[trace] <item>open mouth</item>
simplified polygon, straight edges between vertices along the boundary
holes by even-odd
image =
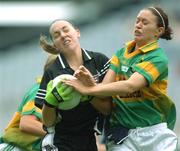
[[[141,36],[142,34],[139,30],[135,30],[134,35],[137,36]]]
[[[62,43],[65,45],[69,45],[71,41],[70,40],[66,40]]]

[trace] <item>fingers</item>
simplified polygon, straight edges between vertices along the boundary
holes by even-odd
[[[87,69],[83,66],[81,66],[78,68],[79,69],[75,71],[74,76],[78,78],[79,77],[84,75],[88,76],[86,75],[91,75],[91,74],[88,69]]]
[[[79,69],[80,70],[84,72],[86,72],[90,73],[88,69],[83,66],[80,66]]]
[[[92,75],[88,69],[83,66],[80,66],[80,72],[81,70],[80,74],[83,74],[87,76],[92,76]]]
[[[78,70],[75,71],[74,76],[77,78],[83,75],[87,74],[87,73],[83,71],[78,69]]]
[[[65,88],[62,94],[62,98],[64,95],[64,97],[70,95],[72,93],[73,93],[74,90],[73,87],[66,85],[67,86],[66,89]]]
[[[63,82],[61,81],[57,83],[56,87],[58,88],[62,87]]]
[[[72,86],[72,83],[73,79],[65,79],[61,81],[65,84],[64,85],[68,86]]]
[[[71,97],[73,96],[71,95],[74,91],[73,87],[72,87],[68,85],[63,82],[60,83],[58,83],[57,88],[58,86],[58,90],[60,95],[64,101],[67,100],[73,99]]]
[[[80,73],[78,73],[82,71],[78,69],[78,71],[77,69],[73,75],[74,76],[77,78],[78,78]]]

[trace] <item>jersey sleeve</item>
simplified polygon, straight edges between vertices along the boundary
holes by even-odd
[[[168,62],[166,58],[163,58],[158,56],[155,56],[147,58],[141,62],[138,63],[132,66],[132,70],[139,73],[145,77],[149,85],[151,85],[154,81],[159,80],[161,80],[167,78],[168,72]]]
[[[96,66],[96,69],[98,73],[97,76],[98,76],[98,80],[100,83],[103,79],[106,73],[109,68],[109,58],[105,55],[101,53],[96,53],[95,58],[96,64],[95,62]]]
[[[103,82],[102,81],[105,75],[109,68],[109,64],[110,62],[108,57],[101,53],[96,53],[95,56],[95,61],[96,69],[98,73],[97,75],[98,77],[99,82]],[[103,113],[98,112],[96,124],[95,130],[98,134],[102,134],[104,126],[104,121],[106,117],[102,114]]]
[[[37,108],[42,108],[45,98],[46,94],[46,91],[47,85],[50,80],[48,72],[48,71],[49,70],[45,71],[43,77],[41,81],[40,86],[36,95],[35,100],[35,106],[39,107]]]
[[[122,50],[123,49],[119,50],[111,57],[110,67],[111,71],[112,69],[117,75],[119,71],[120,63],[119,56],[121,55],[121,51],[124,51]]]
[[[38,119],[42,119],[41,110],[35,106],[34,101],[35,100],[29,100],[24,106],[22,110],[21,116],[26,115],[33,115],[37,117]]]
[[[22,112],[22,110],[25,104],[30,100],[34,100],[37,92],[39,88],[39,84],[37,83],[35,84],[27,91],[22,100],[19,106],[18,107],[18,112]]]

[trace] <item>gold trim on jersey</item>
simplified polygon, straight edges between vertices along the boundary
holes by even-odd
[[[112,64],[117,67],[119,66],[119,63],[118,59],[115,55],[113,56],[112,56],[111,60],[111,64]]]
[[[133,39],[133,41],[130,41],[125,44],[125,51],[124,55],[126,58],[130,58],[136,55],[141,52],[145,53],[156,49],[158,48],[158,41],[157,40],[143,46],[135,50],[131,53],[127,52],[132,49],[133,49],[133,46],[134,48],[136,43]]]
[[[153,81],[155,81],[155,79],[159,76],[159,72],[155,66],[150,62],[142,62],[144,63],[137,64],[137,68],[138,67],[142,69],[146,72],[152,77]]]

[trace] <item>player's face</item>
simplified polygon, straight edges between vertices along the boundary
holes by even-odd
[[[158,39],[160,33],[159,28],[158,26],[157,28],[157,19],[155,15],[149,10],[141,10],[137,16],[134,29],[134,39],[138,45],[142,46],[151,42]]]
[[[50,29],[50,32],[55,46],[62,52],[65,50],[74,49],[78,44],[79,46],[79,40],[80,34],[79,30],[75,29],[69,22],[65,21],[55,21],[57,22],[53,23]]]

